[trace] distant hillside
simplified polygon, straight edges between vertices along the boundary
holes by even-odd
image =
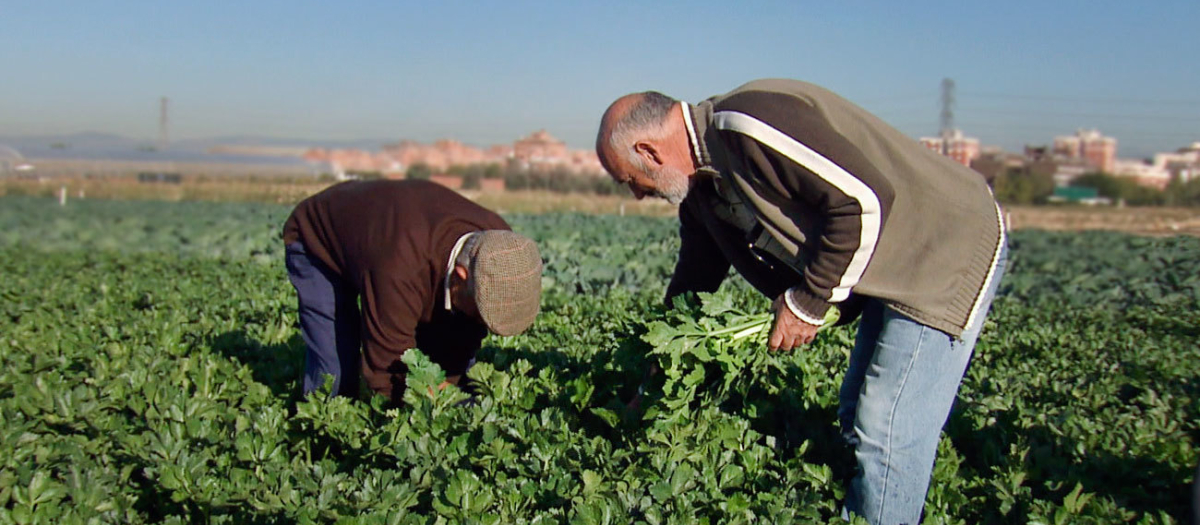
[[[101,157],[122,156],[130,152],[144,152],[157,150],[157,143],[153,140],[129,138],[118,134],[97,132],[83,132],[71,134],[26,136],[0,135],[0,144],[14,148],[26,157]],[[167,146],[167,151],[194,153],[205,153],[215,148],[248,151],[259,148],[265,151],[289,151],[302,150],[314,147],[329,148],[350,148],[377,151],[390,140],[377,139],[348,140],[344,141],[296,139],[248,136],[224,136],[218,137],[172,141]]]
[[[0,136],[0,143],[17,149],[25,156],[38,156],[38,152],[51,151],[59,151],[71,149],[85,151],[115,150],[122,149],[132,150],[149,144],[115,134],[95,132],[84,132],[64,135],[18,136]]]

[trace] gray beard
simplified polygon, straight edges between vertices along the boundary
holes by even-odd
[[[682,172],[673,168],[664,167],[653,173],[648,174],[655,183],[657,187],[655,195],[666,200],[673,205],[678,205],[685,199],[690,188],[690,178]]]

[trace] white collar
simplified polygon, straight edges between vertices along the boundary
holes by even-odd
[[[690,104],[681,101],[682,111],[689,141],[696,164],[700,166],[703,162],[699,141],[694,128],[692,118]]]
[[[446,276],[444,280],[444,307],[447,311],[451,310],[452,305],[451,300],[450,283],[450,279],[453,272],[456,260],[464,244],[475,232],[469,232],[459,237],[450,253],[446,268]]]

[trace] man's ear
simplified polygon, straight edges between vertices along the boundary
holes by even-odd
[[[634,151],[649,162],[657,166],[661,166],[663,163],[658,147],[653,143],[648,141],[639,141],[634,144]]]
[[[455,265],[453,271],[455,275],[456,275],[464,282],[466,281],[469,273],[468,269],[462,265]]]

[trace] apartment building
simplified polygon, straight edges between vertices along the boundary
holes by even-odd
[[[1071,161],[1080,161],[1085,165],[1099,171],[1107,173],[1115,173],[1116,161],[1117,139],[1103,135],[1097,130],[1087,130],[1079,129],[1075,135],[1055,137],[1054,141],[1053,152]]]
[[[929,149],[943,155],[951,158],[965,166],[971,166],[972,162],[980,156],[980,142],[977,138],[965,136],[961,130],[954,129],[942,133],[937,137],[922,137],[918,140]]]

